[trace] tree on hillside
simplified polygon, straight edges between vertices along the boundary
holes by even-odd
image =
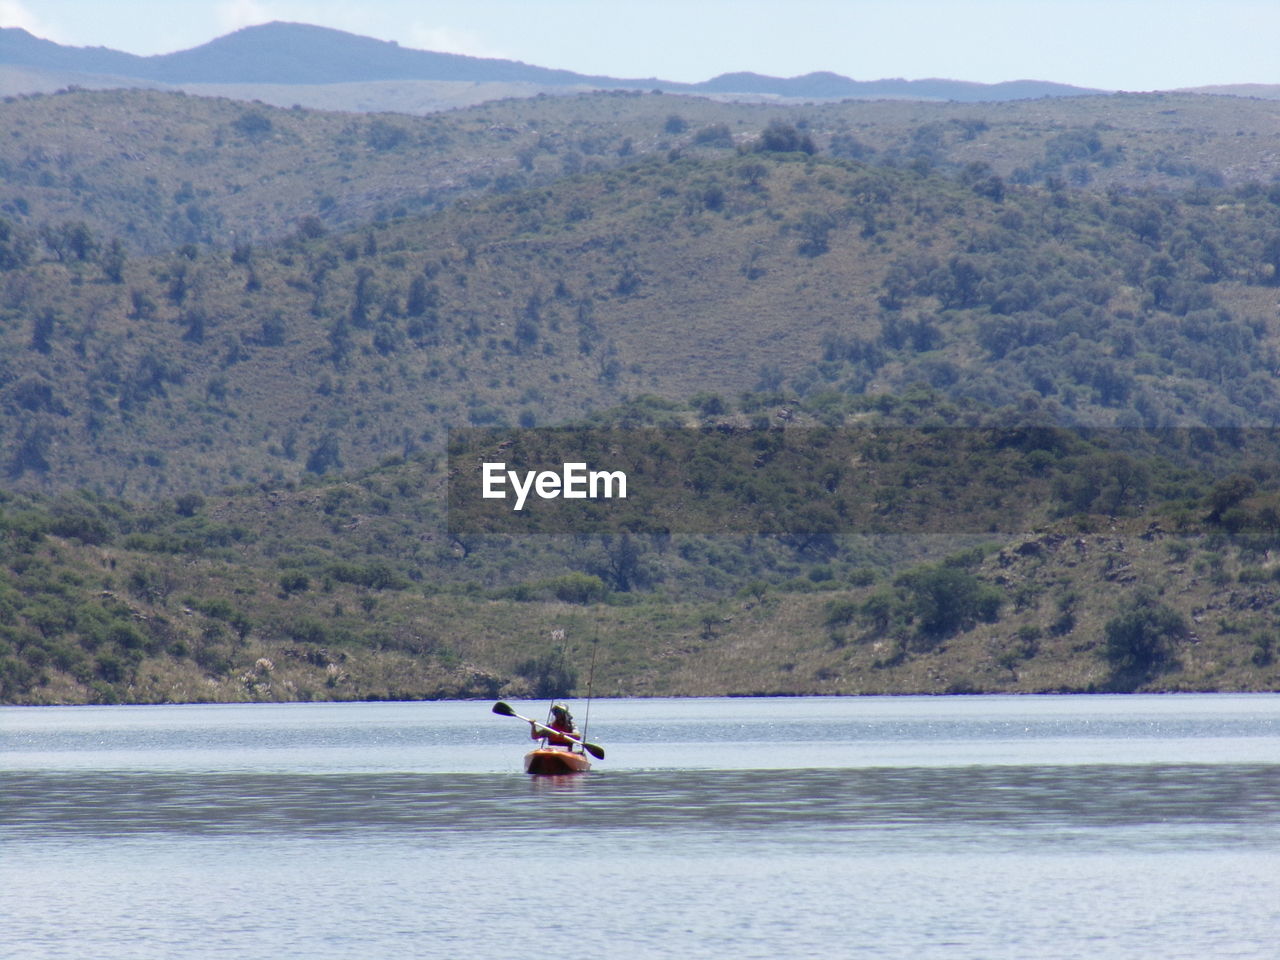
[[[983,583],[970,572],[944,563],[925,565],[909,571],[897,579],[896,584],[905,589],[910,609],[918,624],[922,639],[936,641],[968,628],[980,621],[993,623],[998,617],[1003,598],[998,590]]]
[[[261,112],[256,110],[250,110],[240,115],[236,120],[232,121],[231,126],[237,133],[251,140],[256,142],[264,138],[271,133],[273,126],[271,119]]]
[[[370,125],[366,139],[367,144],[375,150],[381,152],[391,150],[407,142],[410,136],[407,130],[396,124],[380,118],[373,121]]]
[[[719,147],[733,147],[733,139],[731,131],[726,123],[716,123],[703,127],[694,134],[694,143],[704,146]]]
[[[1171,668],[1175,642],[1186,638],[1191,634],[1182,615],[1157,599],[1149,592],[1141,591],[1133,598],[1124,602],[1125,611],[1106,623],[1103,655],[1111,669],[1110,683],[1115,689],[1132,690],[1156,674]]]
[[[14,225],[0,216],[0,270],[10,270],[24,266],[30,262],[32,252],[33,242],[29,235],[16,229]]]
[[[816,257],[829,251],[829,235],[836,225],[835,218],[829,213],[810,210],[803,214],[796,229],[802,239],[797,249],[802,254],[809,257]]]
[[[30,348],[42,354],[49,354],[52,349],[52,339],[58,324],[58,318],[52,308],[46,308],[33,319]]]
[[[13,453],[7,465],[8,476],[15,479],[28,471],[46,473],[50,468],[48,454],[51,441],[51,432],[44,424],[36,423],[21,433],[14,444]]]
[[[309,455],[305,465],[306,471],[318,474],[322,474],[332,469],[341,469],[343,465],[340,454],[340,443],[336,435],[332,433],[326,433]]]
[[[576,686],[578,681],[577,673],[566,661],[563,649],[553,651],[549,651],[539,657],[530,658],[516,666],[515,672],[531,681],[533,685],[532,695],[539,699],[554,699],[568,697]]]
[[[812,139],[807,133],[803,133],[794,126],[779,120],[774,120],[766,127],[757,143],[757,149],[766,152],[793,153],[799,152],[811,155],[816,152],[816,147]]]
[[[110,243],[100,255],[99,262],[105,278],[113,284],[122,284],[124,277],[124,269],[127,259],[125,249],[121,240],[117,237],[112,239]]]
[[[83,262],[93,257],[98,248],[98,244],[87,224],[82,221],[76,221],[55,226],[45,224],[40,229],[41,238],[48,249],[61,262],[71,259]]]
[[[624,533],[617,536],[610,534],[602,535],[599,540],[600,552],[587,563],[587,573],[598,577],[612,590],[623,593],[647,586],[652,575],[644,559],[645,549],[631,534]]]
[[[1110,452],[1089,455],[1071,464],[1070,469],[1055,481],[1055,494],[1061,502],[1060,510],[1065,515],[1076,513],[1104,513],[1108,515],[1119,515],[1143,501],[1149,493],[1151,482],[1150,470],[1146,464],[1123,453]]]
[[[421,317],[430,309],[436,308],[439,303],[439,289],[435,285],[429,284],[425,275],[419,274],[411,281],[405,305],[405,313],[411,317]]]
[[[1262,250],[1262,262],[1272,270],[1270,280],[1272,284],[1280,285],[1280,232],[1268,237],[1264,242]]]

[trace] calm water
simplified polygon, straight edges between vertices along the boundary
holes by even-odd
[[[489,703],[351,704],[0,709],[0,956],[19,958],[563,958],[1146,958],[1275,958],[1280,927],[1280,695],[1144,697],[991,697],[653,701],[604,700],[593,703],[588,738],[606,746],[609,757],[584,778],[534,779],[519,772],[528,727],[488,712]],[[521,714],[541,716],[546,704],[512,703]]]

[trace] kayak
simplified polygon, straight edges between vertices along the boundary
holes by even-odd
[[[542,740],[541,745],[524,756],[525,772],[532,775],[560,775],[584,773],[592,769],[587,755],[603,760],[605,756],[604,748],[598,744],[586,741],[574,733],[562,732],[530,718],[519,715],[506,703],[500,701],[494,705],[492,712],[499,715],[512,717],[529,723],[532,731],[538,731]],[[576,749],[563,746],[551,746],[548,740],[553,737],[563,741],[570,741]]]
[[[584,754],[562,749],[547,747],[539,747],[526,754],[524,760],[526,774],[534,775],[562,775],[588,772],[592,766]]]

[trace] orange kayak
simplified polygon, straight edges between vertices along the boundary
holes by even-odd
[[[588,772],[592,766],[585,755],[567,750],[547,747],[540,747],[529,752],[524,759],[526,773],[533,775],[561,775]]]

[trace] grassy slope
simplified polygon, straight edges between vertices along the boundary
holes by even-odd
[[[119,602],[145,638],[129,649],[102,642],[84,655],[67,658],[62,645],[27,632],[18,656],[4,659],[6,702],[174,701],[280,699],[469,697],[547,695],[527,662],[564,652],[577,679],[559,691],[583,693],[593,639],[600,638],[594,689],[601,696],[1089,691],[1113,689],[1112,673],[1102,653],[1103,626],[1131,605],[1134,583],[1158,584],[1166,601],[1195,626],[1160,671],[1122,690],[1268,690],[1280,683],[1273,651],[1275,586],[1270,565],[1263,583],[1239,583],[1241,571],[1260,569],[1231,550],[1205,548],[1202,541],[1171,555],[1167,539],[1107,533],[1066,537],[1043,557],[1005,567],[997,554],[979,573],[1014,598],[996,623],[976,625],[929,649],[916,649],[912,631],[888,636],[859,620],[851,630],[831,628],[832,602],[864,601],[873,589],[836,584],[821,592],[767,591],[761,599],[739,595],[712,602],[642,600],[637,604],[584,607],[552,600],[530,602],[329,585],[285,601],[258,571],[214,561],[189,563],[164,597],[130,592],[128,571],[155,568],[155,561],[121,549],[87,551],[53,540],[44,555]],[[227,595],[258,618],[244,641],[220,617],[206,615],[187,601]],[[1077,611],[1071,629],[1058,632],[1063,608]],[[571,639],[565,645],[554,636],[563,629]]]
[[[1280,677],[1275,655],[1277,582],[1273,538],[1235,540],[1213,525],[1193,522],[1206,508],[1133,504],[1119,519],[1088,515],[1044,524],[1036,534],[998,539],[974,550],[974,538],[934,537],[876,544],[854,538],[814,549],[761,539],[698,537],[636,538],[640,572],[631,591],[603,590],[579,603],[558,597],[570,574],[607,577],[607,543],[575,538],[451,538],[442,530],[434,500],[441,473],[427,462],[409,460],[355,478],[274,490],[252,490],[142,509],[91,498],[65,498],[35,508],[19,499],[5,504],[0,610],[0,679],[11,702],[46,702],[525,696],[582,691],[594,643],[598,641],[595,691],[607,695],[837,694],[915,692],[1274,689]],[[1107,635],[1145,592],[1177,622],[1149,669],[1125,672],[1108,653]],[[992,612],[931,632],[911,577],[953,569],[996,600]]]

